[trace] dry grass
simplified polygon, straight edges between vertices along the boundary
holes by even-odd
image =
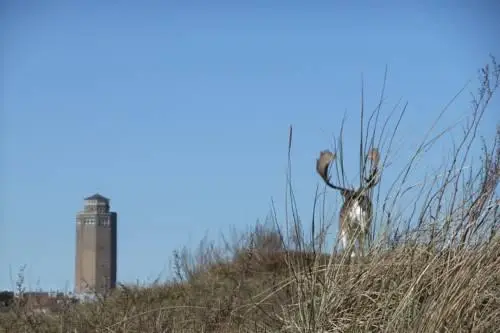
[[[484,163],[474,172],[447,173],[445,178],[430,184],[427,191],[422,191],[422,207],[410,216],[401,217],[398,226],[390,216],[392,202],[381,200],[386,214],[380,214],[377,226],[379,233],[365,258],[350,258],[335,250],[326,250],[324,224],[313,218],[311,241],[307,242],[295,207],[293,191],[289,191],[289,212],[285,218],[286,230],[279,230],[276,215],[270,223],[258,226],[241,237],[239,241],[229,242],[222,249],[203,242],[195,256],[186,251],[175,252],[174,257],[176,278],[171,281],[147,286],[121,286],[110,295],[88,303],[62,305],[58,311],[46,314],[34,313],[28,305],[18,302],[0,313],[0,332],[315,332],[494,332],[500,327],[500,242],[497,186],[500,176],[500,128],[491,145],[486,145],[482,155]],[[445,170],[460,170],[467,159],[477,126],[499,81],[500,70],[494,61],[493,66],[485,68],[482,73],[480,90],[473,104],[473,114],[464,131],[464,139],[455,148],[453,161]],[[392,197],[397,204],[398,195],[403,189],[405,176],[412,168],[412,161],[394,188]],[[421,149],[436,141],[432,138],[422,143]],[[414,222],[411,228],[401,228],[410,220]],[[363,137],[369,130],[360,134],[366,144],[372,139]],[[362,143],[360,151],[367,149]],[[313,216],[322,215],[315,210]]]
[[[338,256],[329,263],[327,256],[299,255],[248,256],[239,259],[237,264],[216,264],[188,281],[145,287],[123,286],[110,297],[87,304],[71,305],[54,314],[37,314],[19,306],[2,315],[1,326],[4,332],[449,332],[492,332],[500,327],[500,244],[498,240],[472,250],[462,249],[442,253],[432,252],[424,247],[403,247],[393,251],[374,254],[362,262],[343,262],[342,256]],[[303,270],[290,272],[287,260]]]

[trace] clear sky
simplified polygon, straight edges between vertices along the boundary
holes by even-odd
[[[500,7],[492,1],[466,2],[357,2],[254,1],[254,5],[230,5],[220,2],[158,1],[3,1],[0,5],[0,28],[2,32],[2,106],[0,122],[1,152],[0,289],[12,288],[18,269],[25,264],[27,288],[73,289],[75,244],[75,215],[83,206],[83,198],[97,192],[111,199],[112,209],[119,213],[118,278],[122,282],[149,281],[168,274],[172,251],[183,246],[195,247],[205,234],[214,239],[232,228],[245,229],[266,216],[274,197],[282,222],[288,126],[294,125],[293,176],[300,212],[306,222],[310,217],[313,195],[319,180],[315,172],[315,160],[320,150],[332,147],[332,136],[337,136],[342,116],[347,113],[346,149],[353,149],[347,176],[356,178],[358,139],[357,135],[361,80],[364,75],[367,109],[375,107],[387,64],[388,70],[385,113],[389,112],[399,99],[410,102],[398,139],[400,161],[405,161],[441,109],[470,79],[468,90],[476,90],[476,71],[489,61],[490,52],[500,61],[499,22],[494,16]],[[470,96],[467,91],[452,106],[440,124],[442,129],[468,113]],[[480,127],[481,134],[491,138],[499,119],[498,97]],[[440,166],[445,146],[432,151],[424,164]]]

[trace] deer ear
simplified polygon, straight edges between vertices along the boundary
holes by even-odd
[[[330,164],[336,157],[335,153],[333,153],[327,150],[320,152],[320,156],[317,160],[317,164],[316,166],[318,174],[326,181],[328,181],[328,169]]]

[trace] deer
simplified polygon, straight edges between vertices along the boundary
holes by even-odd
[[[364,257],[364,249],[366,242],[370,240],[370,232],[373,216],[373,205],[368,192],[379,183],[380,177],[378,167],[380,155],[377,148],[372,148],[368,153],[367,158],[371,161],[370,169],[368,177],[363,177],[365,184],[361,183],[359,188],[355,189],[342,187],[331,183],[328,173],[330,165],[336,158],[336,154],[326,150],[320,152],[320,156],[317,160],[316,167],[317,172],[325,183],[329,187],[340,192],[343,198],[343,202],[339,214],[339,231],[344,251],[350,251],[351,258],[357,255],[354,250],[357,240],[358,246],[358,254]]]

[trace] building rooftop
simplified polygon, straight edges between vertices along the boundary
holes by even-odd
[[[93,195],[85,198],[84,200],[92,200],[105,201],[109,202],[109,199],[97,193]]]

